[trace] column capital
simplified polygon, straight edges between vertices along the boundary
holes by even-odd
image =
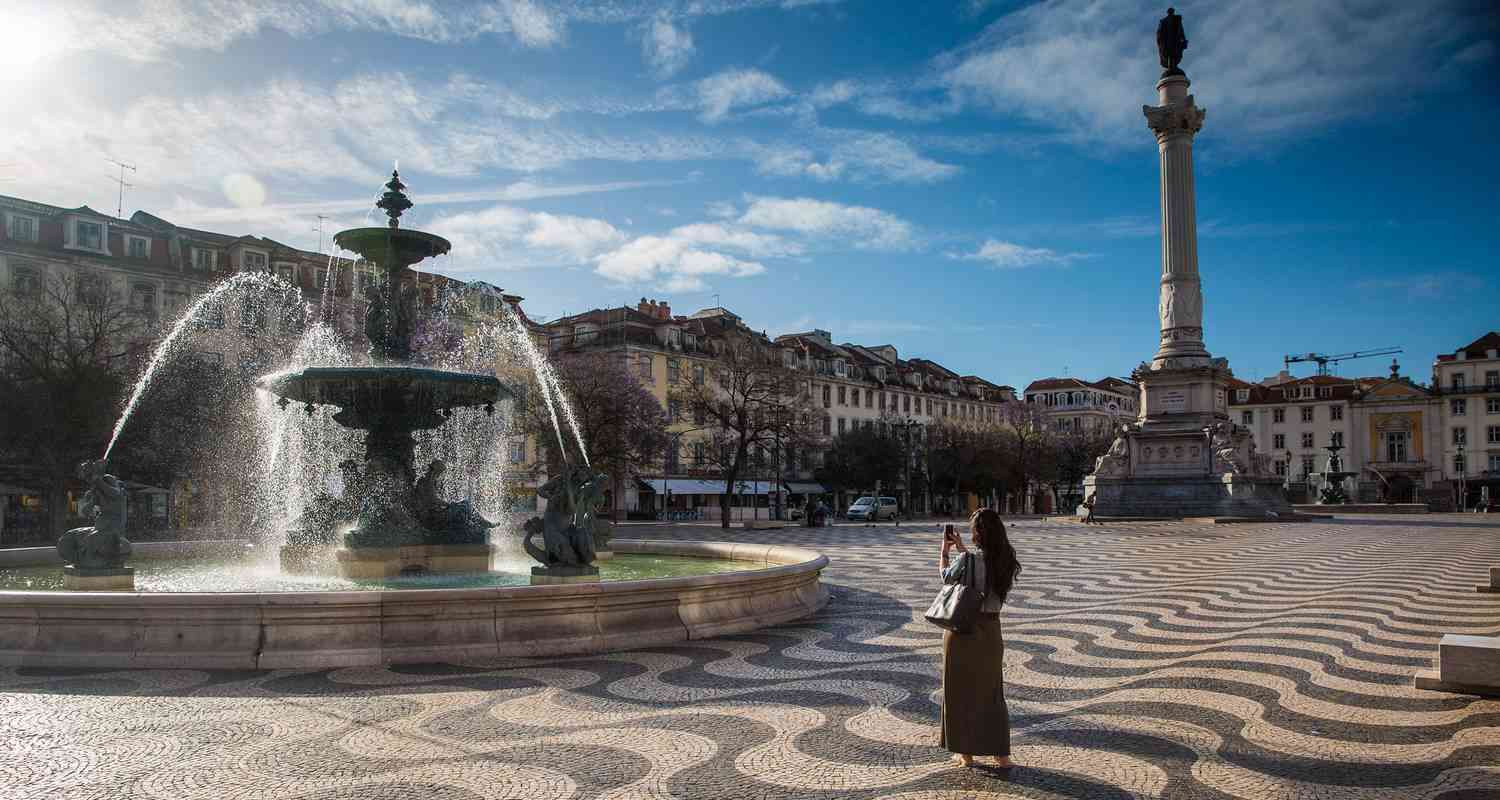
[[[1191,136],[1197,133],[1202,127],[1207,110],[1195,106],[1193,95],[1188,95],[1183,102],[1157,106],[1143,105],[1143,112],[1148,124],[1160,141],[1173,136],[1184,134]]]

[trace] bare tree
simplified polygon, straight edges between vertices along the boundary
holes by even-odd
[[[610,475],[615,498],[619,497],[627,480],[645,471],[661,453],[667,441],[665,413],[656,399],[627,368],[617,355],[584,352],[554,356],[553,364],[564,392],[570,401],[591,463]],[[561,459],[552,420],[543,403],[533,401],[525,411],[525,423],[547,454],[555,475]],[[611,504],[610,514],[614,514],[617,502]],[[564,437],[570,447],[574,446],[565,432]]]
[[[719,340],[720,348],[712,375],[701,381],[694,379],[671,390],[669,400],[691,418],[704,439],[703,463],[724,480],[725,490],[721,495],[721,527],[729,527],[730,499],[743,475],[770,453],[800,451],[819,442],[817,431],[823,413],[814,406],[807,377],[781,364],[776,350],[750,334],[734,332]]]
[[[61,271],[53,273],[40,271],[21,273],[12,285],[0,291],[0,418],[9,421],[0,427],[0,457],[35,470],[44,487],[52,536],[61,535],[67,523],[66,487],[77,463],[103,455],[126,386],[125,375],[133,345],[153,321],[131,311],[123,299],[101,276]]]
[[[1009,442],[1007,484],[1014,487],[1022,501],[1022,507],[1019,511],[1025,512],[1024,500],[1034,485],[1039,485],[1045,469],[1049,442],[1049,435],[1046,417],[1036,405],[1017,400],[1005,404],[1001,412],[1001,417]]]
[[[1063,491],[1070,491],[1092,472],[1096,459],[1109,450],[1116,432],[1113,425],[1086,425],[1078,429],[1070,429],[1053,433],[1049,438],[1049,457],[1045,460],[1050,462],[1050,483],[1058,510],[1062,510],[1064,506]]]

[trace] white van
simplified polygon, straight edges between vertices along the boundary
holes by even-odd
[[[880,497],[878,505],[874,497],[865,496],[857,499],[846,511],[846,518],[852,521],[878,521],[882,519],[894,519],[898,514],[898,503],[895,497]]]

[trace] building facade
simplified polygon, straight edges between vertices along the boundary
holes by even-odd
[[[757,341],[786,368],[804,373],[814,406],[824,412],[820,432],[825,441],[855,429],[898,425],[914,444],[911,458],[919,458],[922,427],[942,419],[1000,422],[1002,403],[1014,400],[1014,390],[971,375],[961,375],[927,359],[902,359],[894,346],[835,343],[830,331],[818,330],[783,335],[772,340],[749,328],[739,316],[719,306],[686,315],[674,315],[668,303],[642,298],[635,308],[596,309],[545,324],[551,352],[590,351],[617,354],[666,411],[671,442],[660,462],[643,471],[615,503],[620,510],[639,515],[665,514],[717,519],[723,487],[703,452],[712,433],[673,405],[672,389],[684,381],[701,381],[716,367],[718,342],[729,332]],[[811,497],[823,497],[836,506],[850,499],[828,491],[812,477],[822,464],[823,449],[814,447],[800,452],[764,453],[756,461],[765,466],[742,478],[742,492],[732,500],[735,515],[754,516],[755,509],[802,505]],[[910,502],[917,512],[929,507],[926,496],[916,496]],[[881,487],[904,498],[903,486]]]
[[[1126,422],[1133,421],[1138,416],[1139,388],[1130,381],[1114,377],[1108,377],[1092,382],[1070,377],[1060,378],[1050,377],[1033,381],[1024,391],[1025,400],[1040,409],[1054,431],[1060,432],[1096,429],[1102,426],[1113,429]]]
[[[243,272],[276,275],[295,290],[293,297],[316,312],[312,318],[333,326],[356,354],[368,348],[362,329],[366,290],[374,285],[374,273],[349,260],[295,248],[265,237],[226,234],[180,226],[141,210],[124,220],[83,207],[71,209],[0,195],[0,290],[20,300],[66,290],[68,303],[106,298],[126,309],[131,324],[117,328],[124,341],[111,343],[110,352],[121,354],[102,365],[129,375],[137,374],[159,342],[190,307],[228,279]],[[248,298],[240,303],[212,303],[200,309],[191,341],[197,357],[240,370],[248,380],[291,352],[310,321],[303,313],[280,314]],[[519,311],[520,298],[482,284],[468,284],[429,272],[413,271],[408,279],[429,319],[440,318],[460,335],[497,320],[508,304],[539,337],[540,330]],[[0,452],[0,537],[9,526],[13,539],[20,528],[36,529],[52,511],[44,508],[38,475]],[[170,502],[154,503],[170,527],[191,526],[210,503],[190,480],[170,488]],[[534,454],[517,453],[516,469],[535,474]]]
[[[1500,503],[1500,333],[1492,331],[1451,353],[1437,355],[1433,365],[1432,388],[1440,399],[1443,424],[1441,435],[1441,459],[1446,480],[1452,485],[1455,497],[1463,508],[1473,508],[1482,504]]]

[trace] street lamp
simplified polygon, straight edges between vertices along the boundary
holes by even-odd
[[[902,426],[904,435],[904,457],[903,461],[904,475],[904,492],[905,498],[904,502],[906,515],[909,521],[913,519],[911,500],[911,430],[917,423],[907,416]]]
[[[1460,513],[1466,511],[1466,458],[1465,454],[1466,450],[1464,443],[1460,442],[1457,446],[1458,463],[1459,471],[1459,509]]]

